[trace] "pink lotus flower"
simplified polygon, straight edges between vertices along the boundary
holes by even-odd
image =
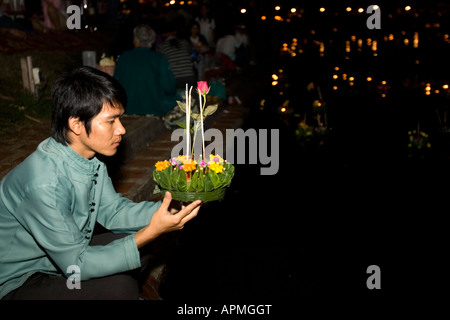
[[[210,88],[208,86],[206,81],[198,81],[197,83],[198,93],[206,95],[207,94],[208,94]]]

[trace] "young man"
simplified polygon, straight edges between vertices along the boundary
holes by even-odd
[[[119,120],[125,111],[127,97],[124,90],[114,78],[93,68],[83,67],[61,77],[55,83],[52,90],[53,105],[51,137],[41,142],[36,151],[4,177],[0,184],[0,284],[0,299],[137,299],[139,289],[136,281],[127,271],[139,269],[141,265],[139,249],[164,233],[183,228],[184,224],[196,216],[200,207],[200,201],[194,202],[178,211],[169,208],[172,196],[168,192],[162,202],[147,202],[135,203],[116,193],[107,172],[105,165],[95,157],[96,153],[110,156],[115,154],[126,131]],[[92,239],[96,222],[116,234],[111,242]],[[78,276],[81,282],[72,283]]]

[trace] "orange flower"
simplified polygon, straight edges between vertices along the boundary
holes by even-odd
[[[170,166],[170,162],[166,160],[164,161],[158,161],[155,165],[157,171],[162,171],[168,167]]]
[[[185,163],[183,166],[183,170],[187,172],[189,172],[195,170],[197,165],[197,163],[194,159],[194,161],[190,161]]]

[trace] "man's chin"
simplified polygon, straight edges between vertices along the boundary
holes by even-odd
[[[101,152],[97,152],[100,154],[104,156],[110,157],[115,155],[117,152],[117,148],[113,149],[115,150],[110,150]]]

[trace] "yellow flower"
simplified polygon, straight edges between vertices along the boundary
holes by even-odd
[[[166,160],[164,161],[158,161],[155,165],[157,171],[162,171],[168,167],[170,166],[170,162]]]
[[[187,162],[187,156],[185,155],[180,155],[176,158],[174,159],[181,162],[184,164]]]
[[[223,170],[223,165],[219,164],[215,162],[210,162],[209,164],[209,168],[215,172],[216,173],[221,173]]]

